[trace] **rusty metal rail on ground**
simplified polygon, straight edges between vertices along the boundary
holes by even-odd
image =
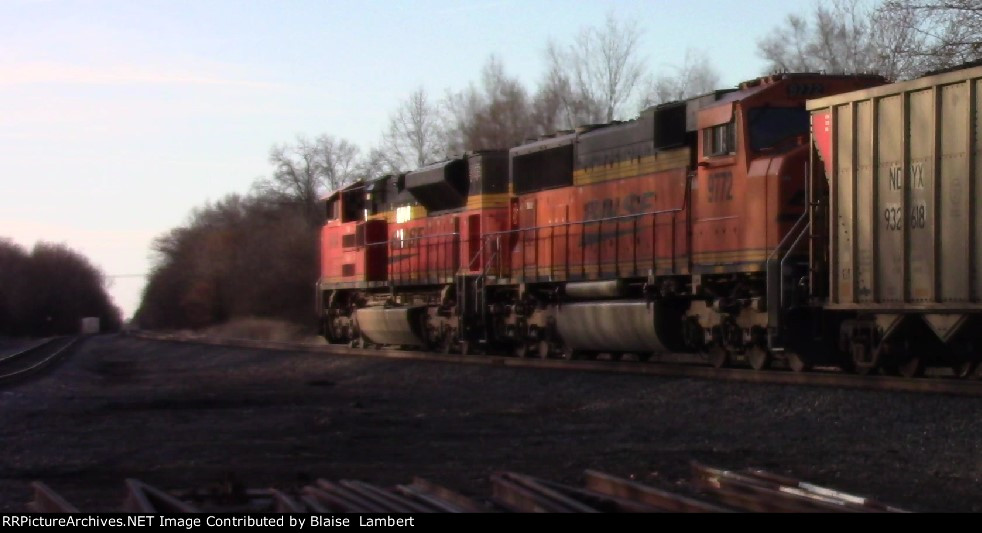
[[[863,376],[830,371],[795,372],[784,370],[770,370],[762,371],[732,368],[715,368],[690,364],[674,364],[628,361],[592,361],[544,359],[526,359],[496,355],[460,355],[390,349],[353,348],[348,346],[239,339],[219,339],[141,332],[132,335],[142,339],[285,351],[300,351],[337,355],[511,367],[587,371],[592,372],[649,375],[665,377],[682,377],[751,383],[832,387],[868,390],[946,394],[964,396],[982,396],[982,381],[939,377],[906,378],[893,376]]]
[[[291,490],[269,489],[239,490],[231,493],[194,490],[169,493],[133,479],[125,480],[126,495],[120,508],[125,512],[149,513],[254,512],[301,513],[477,513],[500,512],[536,513],[757,512],[907,512],[901,509],[869,499],[757,469],[730,471],[692,462],[692,479],[671,492],[597,471],[586,470],[584,487],[576,487],[514,472],[501,472],[491,475],[491,498],[478,500],[420,478],[409,484],[385,488],[361,481],[348,480],[330,481],[322,479]],[[34,512],[78,512],[77,508],[42,482],[34,482],[34,500],[27,504],[27,510]]]
[[[44,369],[55,361],[70,348],[79,341],[81,337],[57,337],[42,341],[20,351],[3,356],[0,360],[0,384],[13,381],[27,376]]]

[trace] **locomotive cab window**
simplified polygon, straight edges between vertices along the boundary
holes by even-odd
[[[380,191],[372,191],[366,192],[365,198],[364,219],[368,220],[371,216],[379,214],[381,210],[382,196]]]
[[[810,113],[802,107],[758,107],[750,110],[748,116],[748,125],[751,149],[755,151],[776,150],[790,148],[798,144],[791,141],[798,137],[803,135],[807,136],[810,130]]]
[[[359,189],[341,191],[341,221],[345,223],[359,221],[363,219],[364,213],[364,208],[365,204],[363,191]]]
[[[706,157],[728,155],[735,153],[735,133],[734,122],[731,120],[730,122],[703,129],[703,156]]]
[[[338,198],[334,197],[324,202],[326,220],[335,220],[339,218],[340,214],[339,203]]]

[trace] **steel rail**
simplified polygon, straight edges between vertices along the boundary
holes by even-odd
[[[35,345],[25,350],[7,356],[0,360],[0,379],[0,383],[2,383],[26,376],[44,368],[53,362],[63,353],[78,342],[81,337],[68,337],[66,342],[64,338],[54,338]],[[4,366],[18,363],[26,358],[42,352],[45,349],[57,345],[57,341],[65,341],[63,344],[36,362],[24,368],[8,372],[3,371]]]
[[[757,370],[730,368],[715,368],[693,364],[620,361],[596,361],[520,358],[498,355],[462,355],[391,349],[354,348],[343,345],[332,345],[239,339],[215,339],[180,337],[174,335],[140,332],[132,336],[150,340],[285,351],[300,351],[337,355],[495,366],[515,368],[528,368],[691,378],[762,384],[832,387],[866,390],[942,394],[965,396],[982,396],[982,381],[940,377],[907,378],[894,376],[863,376],[833,371],[794,372],[786,370]]]
[[[3,364],[5,361],[17,359],[19,357],[23,356],[52,343],[58,338],[56,337],[52,337],[44,339],[18,351],[1,356],[0,357],[0,364]]]

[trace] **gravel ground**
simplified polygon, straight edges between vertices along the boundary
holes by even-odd
[[[406,482],[418,474],[477,497],[489,495],[488,475],[497,470],[512,470],[579,485],[583,469],[592,468],[670,488],[688,476],[688,462],[694,459],[723,468],[762,467],[919,511],[982,511],[982,399],[569,372],[370,359],[156,342],[109,335],[90,339],[45,376],[0,391],[0,511],[19,511],[30,497],[28,482],[42,479],[84,510],[113,510],[121,502],[124,478],[134,477],[167,489],[209,486],[232,473],[250,486],[293,486],[300,477],[353,478],[383,484]]]
[[[0,357],[22,350],[39,343],[43,339],[21,339],[0,337]]]

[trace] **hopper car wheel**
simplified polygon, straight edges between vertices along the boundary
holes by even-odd
[[[582,351],[574,350],[568,347],[564,347],[561,353],[562,359],[569,360],[577,360],[584,359],[584,354]]]
[[[754,345],[746,351],[746,357],[751,368],[758,371],[766,369],[770,365],[771,359],[770,353],[764,348],[758,345]]]
[[[709,346],[707,352],[708,360],[714,368],[723,368],[729,366],[730,360],[730,356],[726,349],[718,345]]]
[[[467,341],[461,341],[459,344],[459,349],[460,355],[470,355],[469,346],[469,342]]]
[[[952,369],[955,376],[959,378],[969,378],[976,370],[978,363],[974,361],[960,361],[952,364]]]
[[[854,343],[852,347],[852,360],[854,371],[860,375],[868,375],[880,366],[880,350],[874,350],[867,361],[867,356],[869,349],[864,343]]]
[[[549,358],[551,350],[551,346],[548,340],[542,340],[538,342],[537,349],[538,356],[543,359]]]
[[[790,369],[795,372],[803,372],[811,369],[811,364],[798,354],[791,352],[787,354],[787,362]]]
[[[924,371],[923,359],[915,356],[910,358],[906,361],[897,365],[897,371],[904,377],[911,378],[921,376],[923,375]]]

